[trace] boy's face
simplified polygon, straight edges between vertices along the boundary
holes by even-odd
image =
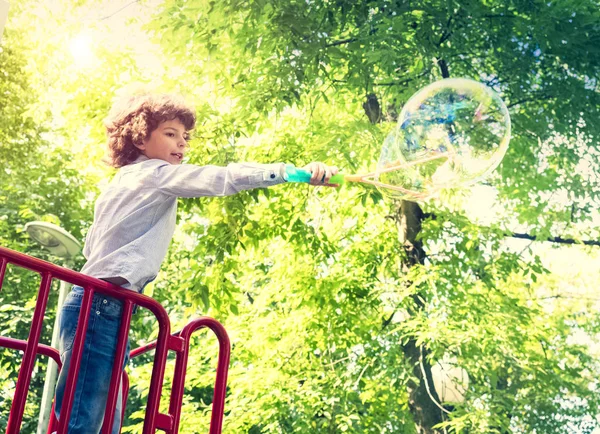
[[[143,145],[137,146],[144,155],[151,159],[160,159],[172,164],[176,165],[181,163],[188,149],[188,134],[183,124],[177,119],[161,122],[156,129],[152,131],[149,138],[143,141]]]

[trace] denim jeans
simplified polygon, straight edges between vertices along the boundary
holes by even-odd
[[[122,302],[97,292],[93,300],[77,383],[68,430],[68,434],[95,434],[101,431],[117,342],[122,312]],[[59,350],[63,366],[58,378],[55,401],[55,413],[59,419],[69,369],[80,309],[84,292],[83,288],[74,286],[65,301],[60,313],[59,327],[60,331]],[[121,383],[113,423],[112,434],[118,434],[120,430],[122,402],[122,385]],[[128,340],[123,370],[129,359],[129,342]]]

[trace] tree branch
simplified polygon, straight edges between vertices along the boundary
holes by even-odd
[[[554,296],[537,297],[533,299],[538,300],[559,299],[572,299],[581,300],[596,301],[600,301],[600,297],[584,297],[583,298],[581,294],[571,294],[573,295],[565,294],[552,295]]]
[[[552,237],[544,239],[540,239],[534,236],[528,234],[518,233],[513,233],[508,236],[513,238],[544,242],[551,242],[555,243],[572,245],[576,244],[580,244],[594,246],[600,246],[600,241],[594,240],[587,240],[579,241],[572,239],[567,239],[560,237]]]
[[[326,48],[342,45],[350,43],[355,42],[359,39],[356,38],[350,38],[342,40],[341,40],[329,43],[324,46]]]
[[[505,236],[512,238],[523,239],[540,242],[551,242],[561,244],[574,245],[579,244],[591,246],[600,246],[600,240],[585,240],[579,241],[574,239],[559,237],[551,237],[543,239],[534,236],[529,234],[519,233],[509,233]],[[437,220],[437,215],[433,213],[423,213],[423,219]]]
[[[436,58],[437,63],[439,67],[443,78],[449,78],[450,76],[449,69],[447,63],[444,59],[438,59]]]
[[[500,14],[488,14],[486,15],[482,15],[479,17],[484,18],[525,18],[518,15]]]
[[[393,318],[396,312],[394,312],[386,319],[384,318],[382,322],[382,329],[386,328],[392,321]]]
[[[528,98],[524,98],[520,100],[518,100],[507,105],[507,108],[511,108],[517,105],[523,104],[524,103],[536,101],[541,100],[546,100],[551,99],[556,97],[552,95],[541,95],[539,96],[535,96]]]
[[[140,0],[134,0],[122,7],[116,11],[106,16],[99,18],[98,21],[102,21],[110,18],[114,16],[125,9],[132,5],[140,2]]]
[[[415,76],[406,78],[404,80],[391,82],[383,83],[373,83],[373,86],[400,86],[405,85],[414,80],[422,77],[426,75],[430,72],[429,70],[425,70],[425,71]]]
[[[451,26],[453,17],[451,14],[446,25],[446,30],[443,31],[439,41],[437,45],[440,46],[451,37],[453,32],[452,33]]]

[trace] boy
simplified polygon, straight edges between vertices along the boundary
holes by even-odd
[[[140,291],[157,276],[175,229],[177,197],[221,196],[234,194],[242,190],[271,186],[285,182],[285,164],[231,164],[226,167],[181,164],[188,149],[188,132],[195,127],[195,113],[179,99],[170,95],[139,95],[125,99],[113,107],[105,123],[108,137],[109,164],[120,169],[95,204],[94,222],[87,235],[83,254],[88,259],[81,272],[118,285],[126,289]],[[69,426],[68,434],[99,433],[101,429],[123,303],[115,299],[96,293],[93,301]],[[83,293],[83,288],[74,286],[64,303],[60,315],[60,339],[59,348],[63,365],[57,384],[55,410],[59,417]],[[311,185],[337,186],[328,182],[330,177],[337,173],[337,168],[318,163],[311,163],[304,168],[312,173]],[[112,432],[119,433],[122,404],[120,392]]]

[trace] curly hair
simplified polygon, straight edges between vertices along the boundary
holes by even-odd
[[[144,140],[149,139],[152,132],[157,128],[160,123],[170,120],[177,119],[182,123],[188,132],[195,127],[196,118],[193,109],[186,104],[181,97],[168,94],[143,94],[124,97],[113,106],[104,122],[106,128],[108,141],[108,154],[105,160],[111,166],[117,168],[130,164],[137,159],[142,152],[136,145],[142,145]]]

